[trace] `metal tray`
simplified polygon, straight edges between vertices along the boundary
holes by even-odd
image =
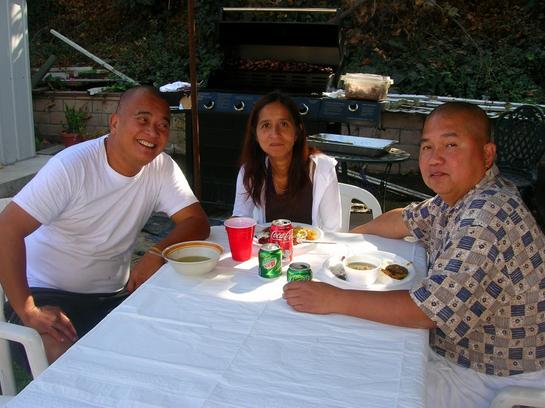
[[[308,136],[308,144],[326,152],[332,152],[348,154],[353,154],[374,157],[380,156],[386,154],[391,146],[398,142],[394,140],[343,135],[324,133],[321,133]]]

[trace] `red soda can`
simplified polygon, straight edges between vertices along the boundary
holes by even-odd
[[[269,241],[278,245],[282,252],[282,262],[287,263],[291,262],[293,254],[293,228],[290,220],[284,219],[279,219],[272,221],[270,228],[270,236]]]

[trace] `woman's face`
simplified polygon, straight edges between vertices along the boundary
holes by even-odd
[[[296,126],[291,115],[285,106],[278,102],[272,102],[262,108],[259,114],[256,129],[257,141],[264,152],[268,155],[270,159],[282,159],[291,158],[293,148],[297,135]]]

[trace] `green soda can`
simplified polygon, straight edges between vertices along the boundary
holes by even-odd
[[[308,281],[312,280],[312,271],[308,263],[298,262],[294,262],[289,265],[287,272],[287,282],[300,281]]]
[[[262,245],[260,249],[258,254],[259,264],[259,276],[266,278],[276,278],[281,275],[282,261],[282,252],[280,248],[277,244],[271,243],[267,243]]]

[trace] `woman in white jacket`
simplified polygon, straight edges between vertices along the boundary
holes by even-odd
[[[305,223],[314,225],[326,231],[338,231],[341,226],[341,215],[340,196],[335,167],[337,161],[307,146],[305,129],[297,106],[291,98],[279,92],[271,92],[257,101],[249,117],[241,159],[241,168],[238,175],[233,216],[247,216],[255,218],[259,224],[281,218],[289,219],[295,223]]]

